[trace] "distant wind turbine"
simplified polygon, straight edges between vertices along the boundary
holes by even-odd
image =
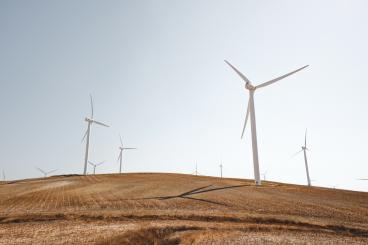
[[[2,172],[3,181],[5,181],[6,177],[5,176],[5,171],[3,169]]]
[[[266,177],[267,171],[266,171],[262,173],[263,177],[263,180],[266,181]]]
[[[219,165],[220,169],[220,177],[222,178],[223,177],[222,173],[222,169],[223,167],[222,163]]]
[[[95,164],[93,163],[94,162],[88,161],[90,165],[94,166],[93,167],[93,174],[95,174],[96,167],[104,163],[105,161],[100,162],[100,163]]]
[[[309,66],[304,66],[296,70],[279,77],[263,83],[257,86],[252,85],[249,79],[227,61],[225,61],[242,79],[246,83],[245,87],[249,92],[249,100],[247,108],[247,111],[244,124],[242,133],[240,138],[243,138],[244,133],[248,118],[250,113],[252,141],[253,159],[254,167],[254,171],[255,181],[256,185],[261,185],[260,173],[259,169],[258,148],[257,144],[256,123],[255,113],[254,98],[254,94],[257,89],[268,86],[301,70]]]
[[[37,169],[41,172],[43,173],[45,178],[51,173],[57,171],[56,169],[54,170],[49,171],[47,172],[43,170],[40,168],[36,167],[36,169]]]
[[[88,124],[87,129],[83,137],[82,142],[86,137],[86,147],[85,154],[84,169],[83,173],[85,176],[87,172],[87,168],[89,149],[89,145],[91,126],[94,122],[95,123],[102,126],[106,127],[110,127],[109,126],[103,123],[97,121],[93,119],[94,114],[93,107],[93,102],[91,94],[90,95],[91,112],[91,116],[90,118],[86,117],[85,120]]]
[[[124,150],[128,150],[137,149],[137,148],[124,147],[123,144],[123,142],[121,137],[119,134],[121,146],[119,148],[119,152],[120,150],[119,155],[117,161],[119,161],[120,162],[119,173],[123,172],[122,171],[122,154]]]
[[[302,149],[293,155],[295,156],[299,154],[301,152],[305,153],[304,154],[305,165],[306,171],[307,180],[308,186],[311,186],[311,181],[309,173],[308,163],[307,158],[306,151],[310,149],[307,148],[307,129],[305,132],[305,139],[304,146],[301,147]]]
[[[197,176],[201,174],[199,173],[197,168],[197,164],[196,162],[195,172],[191,173]]]

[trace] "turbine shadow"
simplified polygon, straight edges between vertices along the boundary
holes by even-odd
[[[242,185],[238,185],[221,187],[206,189],[207,188],[211,187],[212,185],[196,188],[178,195],[166,196],[160,196],[144,198],[136,199],[134,200],[148,200],[152,199],[161,200],[165,200],[177,198],[180,198],[193,200],[205,202],[218,205],[229,206],[229,205],[222,203],[204,199],[191,197],[191,195],[215,191],[219,190],[230,189],[238,188],[248,186],[253,186],[248,184],[244,184]]]

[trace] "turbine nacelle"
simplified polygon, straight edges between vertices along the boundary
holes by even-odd
[[[256,90],[256,86],[253,86],[250,82],[246,82],[245,87],[247,90],[254,90],[252,91]]]

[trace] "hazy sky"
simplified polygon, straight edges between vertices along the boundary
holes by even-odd
[[[80,142],[87,126],[84,117],[90,115],[89,92],[93,95],[95,106],[95,119],[110,124],[111,129],[93,125],[91,138],[90,159],[95,162],[106,160],[106,164],[97,168],[98,173],[118,172],[117,158],[120,132],[127,146],[140,149],[124,153],[124,172],[164,172],[193,173],[197,161],[200,174],[218,176],[220,161],[224,166],[224,177],[254,178],[249,126],[244,141],[240,138],[248,97],[243,81],[222,61],[226,58],[241,70],[255,85],[308,64],[308,68],[286,79],[256,92],[255,99],[261,172],[267,171],[267,179],[282,182],[305,184],[306,180],[303,156],[290,157],[303,145],[305,128],[308,128],[308,142],[311,179],[315,185],[368,191],[368,182],[355,180],[368,176],[367,140],[368,136],[368,89],[367,60],[368,54],[367,1],[212,1],[90,1],[34,1],[0,0],[0,113],[1,117],[0,138],[0,169],[4,169],[9,179],[40,177],[35,165],[46,170],[58,169],[58,173],[82,173],[85,143]]]

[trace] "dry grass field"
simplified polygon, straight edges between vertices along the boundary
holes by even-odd
[[[254,186],[253,181],[178,174],[135,173],[129,174],[91,175],[87,176],[55,176],[47,178],[21,180],[10,182],[0,182],[0,244],[368,244],[368,193],[292,185],[270,182],[266,182],[260,187]]]

